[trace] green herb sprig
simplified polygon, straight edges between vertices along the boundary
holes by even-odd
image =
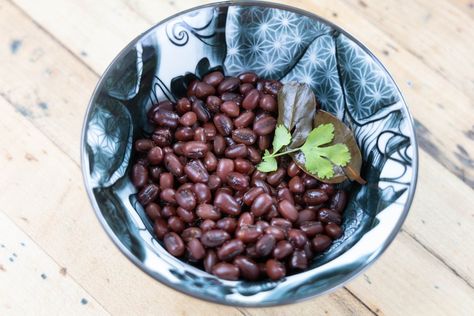
[[[266,149],[262,160],[257,167],[258,170],[264,172],[271,172],[278,169],[278,165],[276,157],[300,151],[304,154],[305,160],[305,168],[311,173],[316,175],[322,179],[328,179],[334,176],[333,166],[345,167],[350,161],[351,157],[348,147],[344,143],[339,143],[328,146],[321,147],[330,143],[334,138],[334,125],[331,123],[319,125],[310,132],[304,144],[300,147],[288,149],[282,152],[280,150],[292,142],[292,136],[286,127],[280,124],[276,128],[272,145],[273,149],[271,153]]]

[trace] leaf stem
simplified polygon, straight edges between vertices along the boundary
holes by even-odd
[[[276,154],[270,154],[269,158],[270,157],[276,157],[288,154],[294,152],[298,151],[301,149],[299,148],[294,148],[296,149],[292,149],[285,152],[281,152]]]

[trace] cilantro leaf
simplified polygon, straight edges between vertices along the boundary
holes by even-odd
[[[319,147],[332,141],[334,137],[334,125],[331,123],[320,125],[310,133],[305,143],[301,148],[301,150],[305,157],[305,167],[312,173],[322,179],[334,177],[333,165],[344,166],[349,162],[351,158],[348,147],[344,144],[336,144],[324,147]]]
[[[273,147],[273,154],[277,153],[282,147],[288,145],[291,141],[292,137],[291,135],[285,126],[280,124],[276,127],[272,145]]]
[[[272,156],[271,155],[268,150],[265,150],[265,152],[261,162],[257,165],[257,169],[262,172],[269,172],[274,171],[278,169],[277,162],[276,158]]]

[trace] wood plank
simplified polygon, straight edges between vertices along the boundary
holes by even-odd
[[[0,174],[11,181],[8,183],[0,182],[0,205],[16,206],[5,209],[5,213],[61,265],[67,268],[69,274],[100,302],[111,314],[119,314],[129,310],[139,314],[149,314],[166,305],[168,314],[188,313],[190,304],[199,315],[211,315],[218,312],[239,315],[240,311],[234,308],[211,304],[183,295],[153,280],[127,260],[110,241],[95,217],[83,188],[79,169],[76,164],[63,153],[23,116],[16,112],[4,99],[0,97],[0,110],[2,114],[0,121],[0,129],[6,132],[0,140]],[[313,311],[315,305],[319,307],[321,316],[326,311],[331,314],[366,314],[370,312],[346,290],[342,289],[338,292],[293,306],[282,307],[278,309]],[[44,179],[51,177],[52,169],[56,180],[44,186]],[[29,197],[27,202],[17,205],[16,201],[21,200],[26,191]],[[265,315],[274,313],[270,308],[269,312],[256,310],[258,314]],[[11,146],[10,139],[15,139],[18,146]],[[254,314],[253,310],[240,309],[246,313]],[[114,295],[109,295],[112,288]]]
[[[374,312],[389,315],[471,315],[474,308],[474,290],[461,280],[453,275],[442,263],[437,260],[419,244],[411,242],[411,238],[405,233],[401,233],[386,252],[375,265],[365,272],[363,276],[356,279],[347,287],[356,293]]]
[[[16,226],[4,213],[0,210],[0,314],[5,315],[63,315],[68,314],[109,315],[96,300],[72,279],[70,275],[41,249],[37,246],[33,240]],[[2,204],[2,208],[9,207]]]
[[[450,2],[445,0],[437,1],[435,6],[431,0],[404,1],[390,0],[385,1],[367,0],[362,1],[344,0],[350,7],[365,17],[379,29],[383,31],[401,45],[407,49],[421,61],[453,84],[464,93],[472,98],[474,97],[474,61],[471,56],[474,49],[474,44],[472,40],[474,25],[474,20],[463,13]],[[403,17],[402,22],[399,17]]]
[[[420,146],[465,182],[474,188],[474,135],[474,111],[469,110],[472,106],[472,99],[465,92],[458,89],[436,70],[417,58],[412,48],[408,50],[390,36],[379,30],[365,18],[365,14],[357,13],[350,5],[340,1],[321,0],[317,2],[306,0],[294,0],[291,4],[318,14],[338,24],[358,38],[377,54],[393,75],[403,91],[414,117],[418,120],[417,128],[420,135]],[[124,0],[117,5],[111,0],[96,2],[92,5],[73,5],[73,1],[47,0],[47,4],[22,0],[12,0],[22,9],[72,51],[91,68],[100,73],[106,66],[104,59],[110,61],[121,48],[125,46],[133,36],[140,33],[160,19],[176,12],[204,2],[196,0],[164,4],[160,1],[134,0]],[[89,48],[97,52],[82,56],[79,51],[85,47]],[[84,28],[84,20],[94,24],[94,31]],[[116,31],[115,25],[130,25],[121,33]],[[106,18],[90,21],[91,17],[96,17],[104,14]],[[135,21],[139,16],[144,18],[137,28]],[[96,60],[97,53],[107,57]],[[74,18],[68,18],[69,12],[74,12]],[[103,38],[111,38],[105,46]],[[50,6],[55,8],[54,12],[48,9]],[[87,40],[83,40],[85,32]],[[122,33],[124,37],[118,38]],[[94,45],[89,44],[94,40]]]

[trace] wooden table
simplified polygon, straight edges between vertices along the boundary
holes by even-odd
[[[153,280],[128,261],[111,242],[96,219],[85,193],[80,172],[79,145],[81,125],[88,100],[101,73],[116,54],[137,35],[162,18],[203,1],[127,0],[0,0],[0,315],[70,315],[74,314],[163,315],[303,315],[375,314],[398,315],[474,315],[474,57],[474,2],[470,0],[430,0],[288,1],[293,5],[316,13],[343,27],[367,45],[382,61],[394,76],[405,96],[415,120],[420,148],[420,172],[415,200],[403,229],[383,257],[363,274],[334,293],[294,305],[260,309],[223,307],[185,296]]]

